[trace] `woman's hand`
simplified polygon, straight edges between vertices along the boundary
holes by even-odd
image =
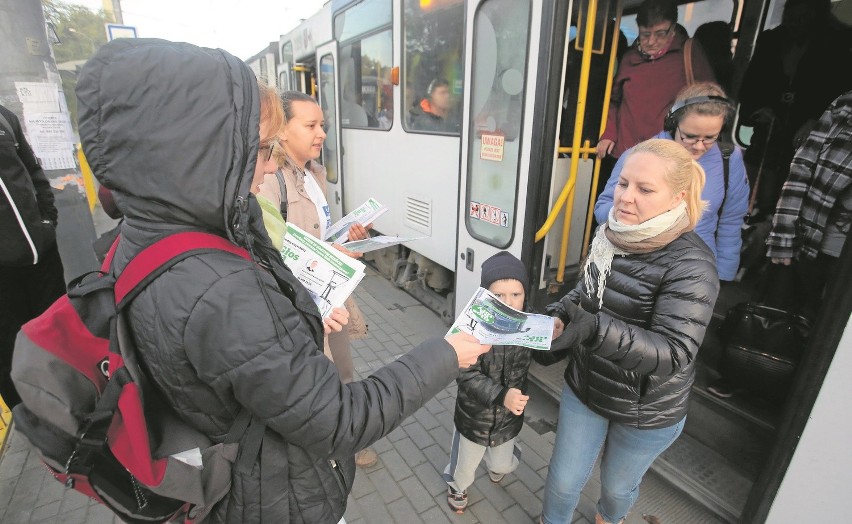
[[[363,253],[361,253],[350,251],[340,244],[332,244],[332,247],[344,254],[352,258],[359,258],[363,256]]]
[[[336,308],[333,308],[331,314],[323,320],[324,324],[324,333],[327,335],[333,332],[340,332],[347,323],[348,325],[349,317],[349,312],[343,307]]]
[[[350,227],[348,233],[348,238],[350,241],[359,240],[363,240],[369,237],[368,231],[372,229],[373,224],[371,223],[365,226],[364,226],[359,223],[353,223]]]
[[[529,399],[529,395],[524,395],[518,388],[510,388],[507,392],[504,398],[504,406],[515,415],[521,415],[525,409],[526,406]]]
[[[554,325],[552,337],[552,340],[554,340],[560,336],[561,336],[564,330],[565,326],[564,322],[558,317],[554,317]]]
[[[486,345],[480,344],[476,338],[469,334],[463,332],[459,332],[445,337],[456,352],[460,368],[466,368],[474,364],[480,355],[490,350],[491,345]]]
[[[600,139],[596,147],[597,156],[601,159],[606,158],[610,154],[614,147],[615,143],[614,141],[606,139]]]

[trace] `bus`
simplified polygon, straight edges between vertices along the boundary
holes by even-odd
[[[542,305],[559,298],[574,283],[593,229],[591,209],[600,168],[594,147],[606,114],[609,91],[616,64],[617,31],[606,31],[608,23],[621,28],[629,42],[636,38],[635,16],[640,0],[331,0],[315,15],[279,38],[277,86],[316,95],[324,112],[328,135],[321,158],[327,170],[327,197],[334,221],[372,197],[390,209],[373,226],[381,234],[417,238],[402,245],[369,254],[368,259],[380,273],[424,303],[449,323],[478,287],[480,262],[503,249],[515,254],[530,268],[531,303]],[[845,377],[852,368],[852,326],[850,322],[852,250],[848,242],[839,262],[839,285],[832,286],[814,323],[787,395],[774,401],[745,393],[725,400],[709,393],[706,387],[719,376],[721,345],[717,332],[733,304],[755,300],[753,286],[741,281],[724,286],[699,356],[692,403],[683,435],[652,467],[669,482],[727,522],[796,522],[843,514],[845,489],[852,484],[852,460],[845,446],[852,423],[846,414],[852,407],[852,388]],[[679,23],[691,34],[704,22],[722,20],[734,31],[733,85],[740,83],[760,32],[779,25],[784,0],[701,0],[678,5]],[[451,101],[441,128],[424,125],[419,116],[424,99],[437,84],[447,87]],[[533,379],[558,399],[563,369],[532,368]],[[734,138],[747,148],[749,129],[737,123]],[[592,63],[603,64],[604,75],[591,82],[589,70]]]

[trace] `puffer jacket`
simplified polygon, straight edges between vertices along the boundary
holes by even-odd
[[[242,408],[266,426],[261,451],[249,473],[242,475],[234,468],[232,489],[214,510],[209,521],[236,523],[337,523],[342,516],[354,476],[354,453],[384,436],[458,375],[458,362],[452,347],[443,340],[429,341],[362,381],[342,386],[333,364],[321,352],[323,328],[317,309],[304,289],[282,263],[263,229],[260,207],[249,191],[259,146],[259,95],[254,75],[244,63],[225,52],[151,39],[121,39],[105,45],[81,70],[77,90],[81,138],[87,158],[100,182],[111,189],[125,220],[113,267],[120,271],[141,249],[174,232],[197,230],[218,234],[251,251],[254,263],[223,252],[196,253],[180,261],[146,287],[128,307],[129,323],[145,370],[163,398],[185,421],[220,442]]]
[[[510,412],[502,403],[509,388],[517,388],[526,394],[527,388],[527,373],[532,359],[531,353],[536,350],[515,346],[494,346],[492,350],[478,358],[476,364],[462,371],[457,379],[458,389],[454,419],[455,426],[461,435],[475,443],[485,446],[495,447],[508,441],[518,435],[522,428],[524,418]]]
[[[603,308],[598,309],[599,302],[595,289],[590,299],[582,277],[578,285],[560,301],[548,307],[549,312],[560,315],[566,323],[564,301],[578,303],[586,311],[596,313],[598,324],[597,333],[585,344],[550,354],[541,352],[533,357],[543,364],[569,357],[564,379],[579,399],[594,412],[612,421],[640,429],[654,429],[674,425],[687,415],[690,391],[694,380],[696,354],[703,340],[719,290],[719,283],[713,254],[695,232],[687,232],[662,249],[649,253],[614,257],[603,295]],[[592,266],[592,281],[597,283],[597,268]]]

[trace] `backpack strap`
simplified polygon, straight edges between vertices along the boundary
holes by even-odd
[[[277,179],[279,183],[280,188],[281,200],[279,208],[283,219],[286,223],[287,219],[288,200],[287,193],[287,186],[281,169],[277,169],[275,173]]]
[[[200,251],[225,251],[242,257],[247,260],[251,260],[250,254],[245,250],[233,244],[226,239],[214,234],[198,232],[185,232],[172,235],[160,240],[146,248],[132,259],[118,277],[115,284],[115,300],[119,311],[128,304],[149,283],[176,263]]]
[[[717,226],[713,236],[715,241],[718,237],[718,221],[720,221],[722,216],[727,197],[729,185],[730,158],[734,150],[734,146],[732,143],[725,141],[720,141],[718,144],[722,156],[723,166],[723,180],[724,184],[723,195],[723,199],[717,212]]]
[[[719,147],[722,155],[723,165],[723,177],[724,185],[723,200],[718,211],[718,216],[720,220],[727,197],[729,186],[730,158],[734,150],[734,144],[727,142],[719,142]]]
[[[689,37],[686,41],[683,48],[684,66],[685,77],[687,86],[691,85],[695,83],[695,79],[693,70],[692,55],[693,39]]]

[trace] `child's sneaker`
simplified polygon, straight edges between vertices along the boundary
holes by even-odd
[[[501,482],[505,475],[504,473],[496,473],[490,470],[487,472],[492,483],[497,483]]]
[[[450,509],[457,514],[463,514],[468,503],[466,491],[459,492],[450,487],[449,486],[447,498]]]

